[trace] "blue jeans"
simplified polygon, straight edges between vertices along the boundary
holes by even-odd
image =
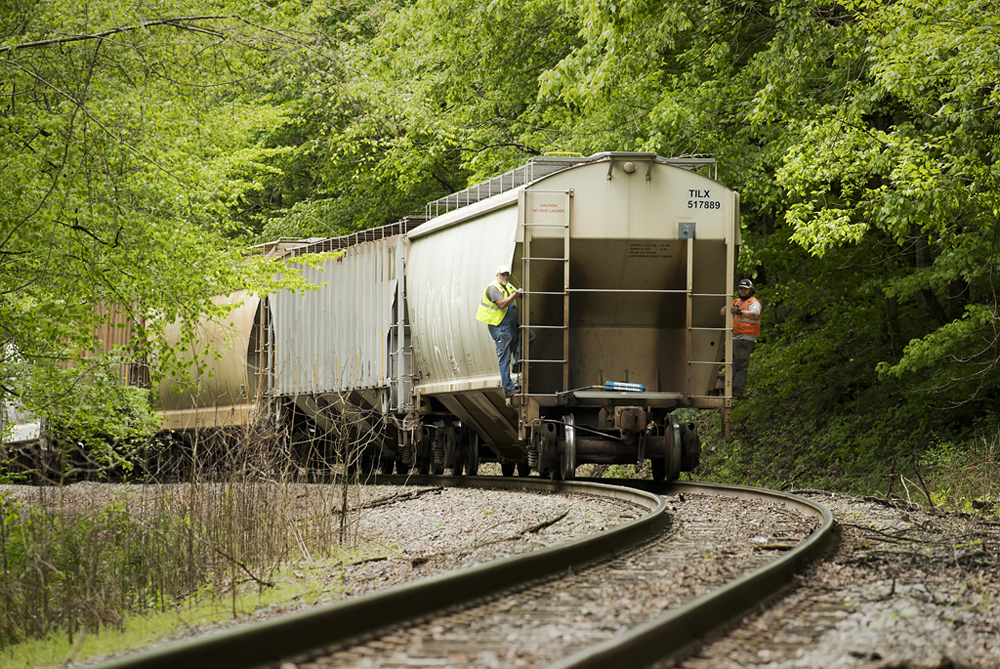
[[[518,363],[518,352],[520,341],[520,332],[517,319],[506,317],[499,325],[489,325],[489,332],[496,345],[503,391],[508,392],[513,391],[515,387],[510,375],[511,365]]]

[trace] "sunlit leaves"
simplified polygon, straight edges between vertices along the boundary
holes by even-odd
[[[951,404],[968,402],[994,394],[998,383],[996,337],[992,323],[996,312],[996,226],[998,211],[995,159],[999,144],[996,82],[1000,76],[1000,26],[996,2],[892,2],[847,2],[855,45],[852,72],[838,99],[830,99],[819,111],[819,118],[803,121],[801,139],[790,148],[776,176],[790,199],[784,215],[794,240],[816,256],[827,256],[844,247],[881,249],[885,273],[879,291],[887,301],[886,331],[894,338],[898,332],[911,340],[898,358],[879,366],[882,374]]]
[[[4,368],[0,375],[0,394],[10,395],[53,424],[92,433],[103,420],[107,432],[120,437],[149,427],[146,398],[136,391],[116,388],[116,369],[149,353],[148,341],[139,336],[102,356],[94,334],[109,308],[155,337],[163,322],[214,311],[210,296],[241,288],[264,289],[263,274],[245,263],[221,234],[235,229],[230,208],[261,188],[261,176],[274,172],[268,161],[282,150],[259,145],[258,137],[285,122],[281,107],[238,99],[259,74],[266,56],[288,42],[275,27],[261,29],[229,3],[174,0],[131,6],[100,0],[83,5],[58,2],[3,5],[0,18],[0,79],[0,181],[0,323]],[[116,418],[132,415],[131,429]]]
[[[938,146],[924,138],[917,137],[912,127],[898,127],[887,133],[835,119],[807,126],[801,143],[789,149],[783,166],[777,173],[779,183],[799,201],[786,210],[785,218],[795,231],[793,240],[820,256],[833,245],[858,242],[868,228],[875,228],[902,244],[915,227],[925,232],[946,233],[948,221],[958,216],[961,204],[953,191],[965,185],[945,174],[949,162]]]
[[[997,45],[1000,38],[994,3],[904,2],[891,4],[859,3],[850,5],[856,12],[859,36],[866,40],[864,64],[872,79],[866,84],[852,87],[843,102],[827,111],[828,121],[810,127],[798,147],[793,148],[779,177],[799,198],[835,197],[814,207],[818,214],[822,207],[849,208],[864,216],[866,222],[901,243],[913,226],[947,237],[992,222],[992,198],[979,195],[992,189],[993,177],[982,165],[996,146],[993,118],[994,85],[1000,66]],[[793,223],[802,231],[797,238],[804,243],[821,236],[808,233],[809,219],[795,214]],[[828,213],[814,222],[819,226],[827,225],[833,216]],[[856,239],[856,235],[846,234],[844,240]]]

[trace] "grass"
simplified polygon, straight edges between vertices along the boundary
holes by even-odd
[[[356,479],[341,475],[328,484],[306,484],[308,471],[288,466],[293,459],[284,440],[255,431],[242,435],[234,447],[225,449],[225,467],[189,468],[184,484],[160,485],[153,481],[121,487],[121,494],[90,508],[71,505],[64,485],[37,488],[37,504],[0,495],[0,665],[12,667],[54,666],[116,653],[235,621],[250,620],[264,612],[339,599],[342,595],[341,576],[345,563],[388,554],[390,548],[360,543],[357,514],[331,513],[355,507],[359,492]],[[888,487],[842,492],[895,496],[956,511],[997,514],[1000,491],[1000,429],[967,443],[939,442],[914,460],[915,468],[888,481]],[[718,412],[693,412],[684,419],[698,422],[705,448],[702,468],[694,477],[746,484],[726,462],[738,440],[723,443],[718,437]],[[648,463],[642,466],[582,467],[577,474],[649,478]],[[345,467],[323,464],[327,471],[350,471]]]
[[[988,437],[978,437],[972,443],[958,444],[951,442],[938,442],[925,452],[920,460],[920,487],[930,491],[931,502],[936,506],[950,510],[966,513],[983,513],[1000,515],[1000,432]]]
[[[283,613],[300,606],[320,604],[338,600],[344,595],[340,577],[346,565],[357,560],[384,555],[389,551],[379,546],[369,546],[354,550],[335,551],[327,558],[312,563],[286,566],[274,574],[274,586],[261,590],[241,583],[235,602],[235,616],[229,592],[217,593],[207,588],[198,594],[163,611],[129,617],[120,628],[102,629],[98,635],[81,630],[72,640],[60,632],[12,646],[0,654],[1,665],[12,669],[62,666],[71,661],[81,661],[116,654],[157,643],[163,640],[176,640],[200,631],[216,628],[221,625],[255,620],[263,612]]]
[[[793,444],[788,439],[752,441],[749,435],[736,429],[730,440],[723,440],[716,411],[703,411],[691,418],[698,424],[703,446],[701,465],[693,475],[700,480],[786,489],[819,488],[860,496],[901,499],[912,503],[943,510],[988,515],[1000,515],[1000,427],[987,422],[970,438],[958,440],[939,440],[920,450],[915,449],[904,456],[875,458],[865,449],[845,453],[838,461],[838,467],[833,471],[819,465],[828,454],[824,447],[831,435],[803,433]],[[758,423],[763,419],[753,416]]]
[[[219,440],[184,444],[189,456],[156,454],[159,462],[181,462],[182,482],[157,483],[158,475],[149,475],[144,482],[113,487],[118,493],[97,503],[80,503],[80,495],[66,486],[65,476],[49,486],[24,487],[17,498],[12,494],[0,495],[0,661],[3,666],[58,666],[76,660],[119,652],[182,633],[190,627],[210,627],[226,620],[248,619],[261,609],[339,599],[342,568],[354,559],[385,556],[387,548],[359,543],[357,513],[333,513],[354,507],[360,493],[357,474],[333,476],[329,484],[307,484],[312,472],[296,466],[287,438],[257,426],[237,434],[215,435]],[[325,474],[360,470],[346,465],[360,453],[361,444],[353,444],[339,464],[318,463]]]

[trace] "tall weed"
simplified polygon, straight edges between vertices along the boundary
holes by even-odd
[[[0,650],[28,639],[59,633],[70,639],[108,627],[121,628],[129,616],[176,607],[209,596],[231,601],[235,616],[237,591],[269,589],[274,571],[289,560],[312,560],[336,550],[344,536],[343,521],[330,512],[347,495],[346,482],[305,486],[309,473],[292,466],[286,438],[257,426],[217,443],[195,440],[184,457],[185,482],[156,484],[155,472],[142,484],[117,485],[115,498],[96,507],[69,503],[66,485],[37,486],[38,504],[17,500],[10,494],[0,497],[0,603]]]
[[[920,460],[922,476],[931,492],[931,498],[935,505],[967,513],[976,510],[981,510],[995,514],[1000,512],[1000,431],[990,435],[978,437],[971,443],[958,444],[951,442],[942,442],[934,445],[924,453]]]

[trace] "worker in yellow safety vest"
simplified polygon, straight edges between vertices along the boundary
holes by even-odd
[[[508,397],[515,393],[515,385],[510,374],[512,365],[518,366],[518,352],[520,341],[520,328],[516,297],[523,292],[510,284],[510,266],[502,265],[497,268],[496,281],[489,284],[485,289],[476,316],[478,320],[487,324],[491,336],[496,344],[502,388]]]
[[[732,389],[733,397],[743,397],[749,369],[749,360],[761,331],[760,321],[762,310],[762,303],[753,296],[754,288],[751,279],[743,279],[739,282],[737,290],[739,297],[733,300],[730,310],[733,315],[733,376]],[[722,307],[719,314],[725,314],[726,307]]]

